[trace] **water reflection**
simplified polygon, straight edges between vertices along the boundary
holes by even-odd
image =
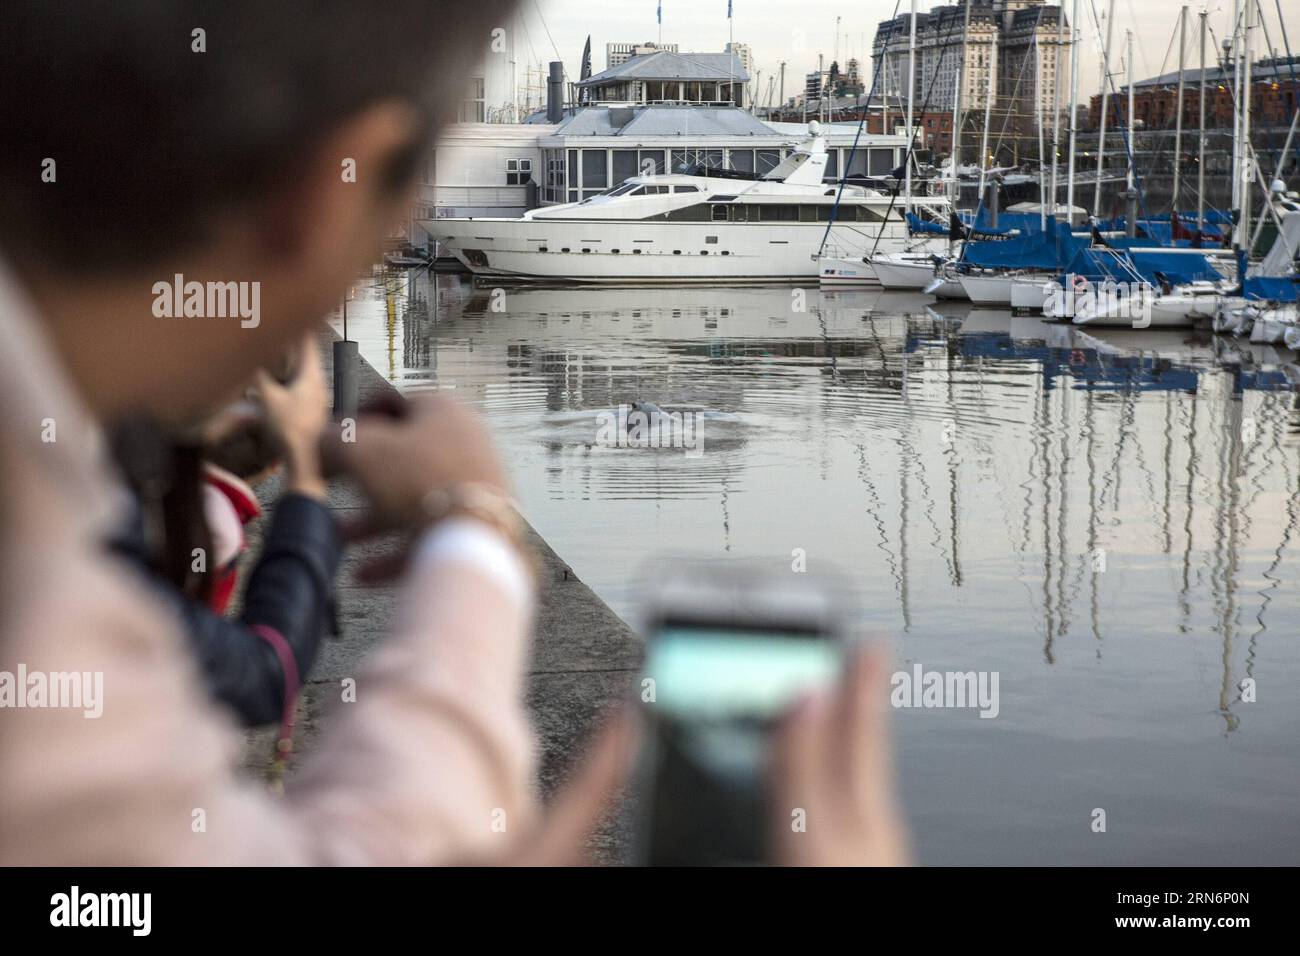
[[[352,329],[368,359],[404,389],[450,387],[489,415],[531,521],[618,612],[634,617],[637,573],[648,555],[676,551],[727,552],[789,565],[794,548],[806,551],[810,574],[831,563],[851,570],[861,591],[862,625],[897,635],[900,659],[934,668],[998,670],[1002,676],[1003,711],[992,730],[950,712],[899,719],[905,785],[925,858],[948,862],[1237,860],[1242,845],[1273,862],[1300,860],[1295,791],[1300,788],[1296,547],[1300,417],[1291,352],[1192,333],[1092,331],[899,295],[807,289],[473,289],[457,277],[410,274],[375,278],[352,306]],[[704,455],[596,444],[596,413],[637,399],[705,413]],[[1085,822],[1075,834],[1060,814],[1085,813],[1108,800],[1145,826],[1138,837],[1092,842]],[[1204,829],[1194,839],[1158,823],[1174,811]],[[951,773],[976,780],[975,790],[951,794]],[[1243,678],[1259,682],[1259,702],[1243,701]],[[1208,742],[1237,740],[1231,751]]]

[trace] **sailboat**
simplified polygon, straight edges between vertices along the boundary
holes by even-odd
[[[954,164],[951,207],[948,200],[941,197],[929,197],[919,205],[913,198],[913,171],[917,130],[913,123],[913,108],[915,73],[917,1],[911,1],[908,61],[908,86],[906,120],[909,138],[903,166],[904,192],[904,214],[911,237],[902,249],[882,248],[878,237],[872,242],[870,251],[862,255],[844,256],[836,249],[828,256],[825,241],[818,257],[819,285],[879,285],[890,290],[921,290],[932,279],[935,259],[948,249],[934,237],[947,231],[939,223],[950,208],[955,208],[956,190],[956,169]],[[914,205],[930,214],[934,219],[924,219],[913,212]]]

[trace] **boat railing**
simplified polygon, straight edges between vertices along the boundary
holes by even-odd
[[[832,258],[862,258],[871,251],[875,243],[875,236],[849,225],[836,222],[831,234],[834,238],[828,239],[823,248],[822,256]]]

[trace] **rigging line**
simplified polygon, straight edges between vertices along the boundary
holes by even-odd
[[[557,60],[563,62],[563,59],[554,40],[540,5],[540,0],[534,0],[534,5],[540,20],[548,38],[550,41]]]
[[[1255,168],[1256,175],[1254,185],[1261,185],[1265,192],[1265,203],[1267,208],[1267,183],[1260,183],[1261,172],[1259,168],[1258,155],[1249,142],[1245,142],[1243,146],[1246,157]],[[1229,92],[1236,96],[1237,90],[1228,74],[1227,70],[1223,68],[1223,83]],[[1249,94],[1245,98],[1246,110],[1250,109]],[[1217,42],[1211,27],[1210,34],[1212,39]],[[1243,4],[1243,17],[1245,12],[1245,4]],[[1247,186],[1243,188],[1251,188]]]
[[[1149,62],[1145,48],[1143,44],[1141,32],[1134,29],[1135,44],[1141,59],[1144,64],[1144,69],[1149,73]],[[1126,0],[1129,9],[1131,21],[1136,25],[1138,20],[1132,0]],[[1137,72],[1135,68],[1135,77]]]
[[[1261,11],[1257,9],[1259,22],[1264,36],[1266,46],[1271,53],[1273,49],[1271,39],[1266,22]],[[1290,57],[1289,43],[1286,43],[1285,31],[1283,33],[1284,45],[1287,53],[1289,68],[1292,75],[1292,84],[1297,87],[1297,93],[1300,93],[1300,87],[1297,83],[1294,61]],[[1284,157],[1281,150],[1278,152],[1278,168],[1280,172]],[[1267,149],[1262,153],[1256,155],[1267,155]],[[1296,109],[1300,109],[1299,102]]]
[[[927,110],[932,92],[939,76],[939,70],[937,65],[924,98],[919,116],[914,115],[915,124],[909,139],[908,149],[904,159],[904,169],[912,160],[916,139],[920,124],[920,118],[924,116]],[[891,194],[890,202],[885,215],[885,224],[896,203],[897,191]],[[952,30],[951,27],[940,48],[944,52],[952,45]],[[878,231],[872,248],[871,255],[875,254],[884,230],[884,226]],[[943,53],[940,53],[940,63],[942,63]],[[954,179],[956,174],[956,167],[954,161]],[[959,21],[954,17],[953,21],[954,25]],[[955,136],[955,129],[951,135]],[[834,216],[834,209],[830,215]],[[963,63],[960,69],[964,69]]]
[[[994,144],[992,155],[996,157],[1002,143],[1013,112],[1009,103],[1004,113],[1003,125],[999,131],[998,137]],[[1019,90],[1029,63],[1029,59],[1027,55],[1021,63],[1021,67],[1017,75],[1015,85],[1012,90],[1010,101],[1015,102],[1019,97]],[[1044,8],[1040,6],[1037,11],[1034,29],[1036,35],[1041,23]],[[981,157],[981,164],[987,160]],[[1039,159],[1041,166],[1041,155]]]
[[[816,258],[820,258],[825,248],[843,192],[848,171],[851,167],[863,129],[869,114],[869,107],[879,81],[885,58],[884,54],[875,65],[871,87],[861,108],[859,122],[849,153],[845,161],[845,168],[841,171],[836,195]],[[897,19],[902,0],[896,0],[892,20]]]
[[[1297,87],[1297,92],[1300,92],[1300,82],[1297,78],[1296,65],[1291,53],[1288,36],[1280,5],[1280,0],[1275,0],[1275,7],[1277,10],[1279,22],[1279,27],[1284,47],[1287,57],[1293,85]],[[1300,109],[1300,97],[1297,97],[1298,101],[1297,108]]]
[[[1175,39],[1179,34],[1179,26],[1175,25],[1174,31],[1171,35],[1160,69],[1156,76],[1162,78],[1165,74],[1165,68],[1168,64],[1169,56],[1174,44]],[[1152,153],[1150,164],[1154,169],[1164,152],[1163,137],[1157,140]],[[1176,112],[1170,116],[1161,132],[1169,132],[1176,121]],[[1185,50],[1180,51],[1180,56],[1185,56]],[[1174,157],[1176,163],[1180,157]],[[1171,198],[1171,211],[1173,207]]]
[[[525,41],[527,45],[533,62],[539,62],[534,45],[531,39],[531,34],[527,27],[526,18],[521,12],[518,17],[518,21],[524,34]]]
[[[1138,194],[1139,207],[1144,219],[1150,219],[1150,214],[1146,204],[1145,191],[1142,185],[1142,178],[1138,174],[1136,166],[1133,145],[1128,134],[1128,125],[1122,122],[1123,118],[1119,98],[1119,94],[1111,77],[1107,77],[1111,92],[1111,96],[1115,101],[1116,125],[1121,133],[1129,166],[1133,172],[1134,187]],[[1095,0],[1089,0],[1090,4],[1095,7]],[[1094,210],[1095,217],[1099,210]],[[1102,159],[1099,155],[1099,164]]]

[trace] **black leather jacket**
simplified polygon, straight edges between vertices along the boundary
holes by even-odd
[[[243,609],[237,618],[222,617],[203,602],[182,593],[152,572],[147,558],[143,520],[138,510],[130,526],[111,542],[111,549],[145,572],[163,600],[182,618],[184,629],[214,698],[231,707],[246,726],[254,726],[279,721],[284,707],[285,673],[273,648],[250,628],[261,624],[279,631],[293,650],[300,681],[306,681],[327,626],[332,625],[334,584],[343,548],[336,523],[326,504],[304,496],[286,493],[275,506],[260,557],[244,584]]]

